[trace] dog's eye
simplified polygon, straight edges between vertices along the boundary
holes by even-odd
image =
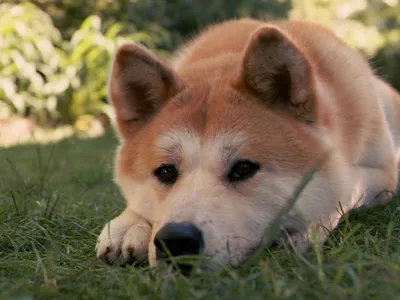
[[[230,182],[241,181],[245,180],[255,175],[260,168],[259,164],[256,163],[248,160],[240,160],[233,165],[229,173],[228,174],[228,179]]]
[[[161,166],[157,168],[154,172],[154,174],[158,179],[161,183],[167,184],[170,185],[175,183],[178,178],[179,174],[179,173],[175,165],[161,165]]]

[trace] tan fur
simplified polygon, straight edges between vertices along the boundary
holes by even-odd
[[[105,226],[98,239],[97,256],[107,261],[126,262],[133,256],[141,255],[148,250],[150,263],[156,264],[153,239],[158,230],[168,222],[190,221],[202,230],[205,241],[204,253],[224,263],[238,264],[260,244],[263,235],[304,177],[321,159],[325,159],[320,170],[306,187],[281,226],[294,231],[290,239],[299,250],[307,249],[311,231],[316,229],[320,240],[324,242],[330,230],[334,229],[341,220],[341,207],[345,213],[355,208],[386,203],[390,198],[387,193],[377,197],[381,191],[393,191],[397,188],[398,166],[397,155],[400,144],[400,97],[391,87],[375,76],[364,59],[327,29],[308,21],[295,21],[268,23],[247,19],[231,21],[212,26],[179,50],[170,68],[139,46],[125,44],[116,55],[110,79],[110,97],[116,111],[118,128],[121,138],[116,160],[115,179],[127,201],[127,208],[121,215]],[[261,169],[254,177],[235,185],[226,182],[225,175],[231,165],[240,157],[259,162]],[[163,163],[175,164],[179,169],[180,177],[172,187],[160,184],[152,172]]]

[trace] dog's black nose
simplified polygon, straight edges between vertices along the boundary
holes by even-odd
[[[163,258],[169,255],[175,256],[190,255],[195,255],[200,253],[204,246],[204,243],[202,233],[193,223],[187,222],[182,222],[180,223],[168,223],[159,230],[154,239],[154,243],[156,247],[156,255],[157,259]]]

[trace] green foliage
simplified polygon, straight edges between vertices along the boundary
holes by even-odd
[[[375,0],[355,0],[351,1],[347,0],[293,0],[294,6],[290,13],[290,18],[305,18],[313,20],[331,27],[338,35],[344,39],[351,45],[363,51],[369,55],[375,54],[377,50],[387,45],[391,42],[395,42],[399,41],[400,33],[399,27],[400,23],[400,2],[396,0],[377,1]]]
[[[142,43],[150,48],[154,48],[154,44],[157,40],[157,36],[151,36],[142,32],[127,34],[122,33],[124,28],[120,23],[116,23],[112,26],[103,34],[101,20],[98,16],[93,15],[88,17],[82,24],[80,28],[73,34],[70,41],[66,42],[64,48],[67,54],[66,71],[69,76],[74,79],[66,90],[63,98],[60,102],[58,108],[64,122],[69,123],[77,120],[79,116],[87,114],[93,115],[106,114],[110,119],[111,115],[110,107],[105,100],[107,92],[107,78],[109,70],[110,61],[118,46],[129,42]]]
[[[400,0],[394,0],[250,0],[246,1],[236,0],[154,0],[88,1],[68,0],[64,1],[44,0],[3,0],[0,9],[0,119],[16,114],[22,116],[34,116],[38,124],[54,125],[74,123],[83,116],[104,114],[110,116],[110,108],[106,101],[107,74],[112,56],[117,46],[127,41],[141,42],[162,55],[175,49],[177,45],[210,24],[227,19],[238,17],[255,17],[269,20],[277,18],[305,18],[318,21],[330,27],[340,36],[367,55],[378,72],[400,90],[400,55]]]
[[[37,122],[42,125],[56,125],[60,123],[74,123],[79,117],[87,114],[94,115],[105,114],[110,116],[110,107],[105,103],[108,66],[117,46],[127,42],[133,42],[142,43],[151,48],[158,39],[155,35],[151,36],[144,32],[124,33],[124,27],[119,23],[115,23],[104,34],[101,24],[101,19],[97,16],[89,16],[72,36],[70,40],[63,40],[59,31],[54,25],[49,15],[29,3],[14,5],[3,3],[0,7],[0,83],[0,118],[8,117],[13,114],[24,116],[34,116]]]
[[[12,113],[23,115],[31,113],[36,115],[39,120],[44,121],[50,118],[56,118],[57,95],[63,92],[68,84],[68,80],[60,71],[60,65],[65,62],[65,54],[58,48],[62,41],[59,31],[54,27],[51,18],[45,13],[30,4],[22,6],[14,6],[7,4],[0,4],[0,11],[0,112],[0,117],[5,117]]]
[[[371,60],[371,64],[375,67],[376,73],[389,82],[396,88],[400,91],[400,43],[399,43],[392,46],[383,48],[379,50],[375,56]]]
[[[166,30],[170,35],[163,35],[163,39],[157,46],[168,50],[174,49],[181,40],[212,23],[230,18],[248,16],[264,18],[285,18],[291,6],[291,0],[280,0],[276,1],[270,0],[201,0],[120,0],[116,1],[102,0],[90,1],[68,0],[63,1],[45,0],[30,0],[44,10],[50,14],[57,28],[62,29],[63,38],[69,39],[75,30],[87,16],[94,14],[100,17],[104,22],[105,29],[120,21],[131,31],[143,31],[149,33],[160,33]],[[5,0],[14,3],[22,3],[26,0]]]
[[[167,49],[171,50],[184,40],[211,24],[233,18],[244,17],[249,17],[270,19],[285,18],[291,6],[291,0],[285,0],[274,1],[268,0],[205,0],[201,1],[195,0],[174,0],[170,1],[160,0],[151,0],[149,1],[134,1],[135,3],[127,6],[129,13],[122,16],[129,23],[135,24],[139,28],[153,28],[160,26],[167,29],[171,36],[171,45],[164,45]]]
[[[306,18],[324,24],[332,29],[349,44],[362,51],[370,60],[372,65],[380,75],[400,90],[400,0],[352,0],[293,0],[293,7],[289,14],[289,18]]]

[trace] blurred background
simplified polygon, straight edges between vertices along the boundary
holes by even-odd
[[[107,76],[111,58],[117,47],[126,42],[142,43],[162,57],[172,52],[180,42],[185,41],[207,25],[230,18],[247,16],[268,19],[311,19],[327,25],[350,44],[360,50],[369,60],[376,72],[400,90],[400,0],[188,0],[34,0],[30,1],[14,0],[0,0],[0,146],[10,146],[18,143],[35,142],[46,143],[70,136],[92,137],[102,135],[109,127],[112,114],[106,98]]]

